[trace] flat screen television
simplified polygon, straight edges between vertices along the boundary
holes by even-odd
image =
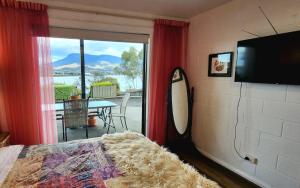
[[[238,41],[237,46],[237,60],[235,72],[235,82],[265,83],[276,84],[281,84],[300,85],[300,31],[296,31],[298,32],[293,32],[258,38],[240,41]]]

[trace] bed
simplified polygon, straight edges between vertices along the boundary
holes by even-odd
[[[164,148],[159,146],[142,135],[137,133],[127,132],[106,135],[96,138],[66,142],[53,145],[41,145],[25,146],[17,145],[6,147],[0,149],[0,187],[101,187],[116,187],[118,188],[127,187],[199,187],[210,188],[219,187],[218,184],[200,175],[195,169],[179,160],[177,156],[169,152]]]

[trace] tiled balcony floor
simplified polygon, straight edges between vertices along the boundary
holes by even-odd
[[[141,124],[142,115],[142,111],[141,98],[131,98],[128,103],[126,114],[126,118],[127,122],[128,130],[141,133],[142,123]],[[97,123],[96,127],[90,127],[88,128],[89,138],[95,137],[99,137],[106,133],[107,132],[107,128],[108,127],[104,128],[104,124],[102,120],[97,117]],[[83,128],[80,128],[76,129],[67,129],[68,139],[68,141],[73,140],[82,139],[86,138],[85,135],[85,129]],[[123,128],[118,117],[114,117],[114,123],[116,127],[116,132],[122,132],[126,130],[125,127]],[[58,119],[57,123],[58,139],[59,143],[63,141],[62,127],[62,123]],[[108,99],[111,101],[116,102],[114,103],[120,104],[121,99]],[[118,107],[112,109],[112,113],[117,113],[119,109]],[[115,131],[113,128],[110,128],[110,133],[114,133]]]

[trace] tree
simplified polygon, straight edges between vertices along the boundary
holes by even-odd
[[[131,48],[127,51],[124,51],[122,54],[121,59],[122,57],[122,62],[119,67],[114,68],[114,72],[117,74],[121,75],[125,75],[129,82],[128,83],[130,88],[132,88],[136,89],[137,87],[137,83],[136,79],[138,78],[142,79],[142,70],[143,54],[143,50],[139,51],[133,47],[129,47]]]
[[[92,78],[92,79],[87,80],[90,82],[96,82],[103,79],[104,77],[105,79],[105,74],[106,76],[105,72],[101,71],[96,71],[92,72],[93,77]]]
[[[140,50],[138,55],[140,63],[139,66],[140,73],[139,76],[142,81],[143,79],[143,67],[144,55],[144,51],[142,50]]]

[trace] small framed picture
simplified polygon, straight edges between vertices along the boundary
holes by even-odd
[[[232,68],[233,52],[223,52],[225,53],[211,54],[209,55],[208,70],[208,76],[211,77],[231,77],[232,73]]]

